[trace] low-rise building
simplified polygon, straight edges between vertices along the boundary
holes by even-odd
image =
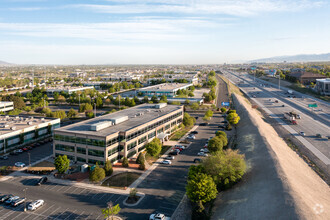
[[[0,116],[0,153],[6,153],[17,148],[43,139],[47,137],[51,137],[54,129],[60,127],[60,119],[50,118],[37,117],[27,116],[10,116]]]
[[[5,112],[10,111],[14,109],[14,103],[10,101],[1,101],[0,104],[0,112]]]
[[[156,95],[154,96],[160,97],[164,95],[167,97],[172,98],[170,97],[175,97],[178,90],[186,89],[193,85],[192,83],[188,84],[180,83],[162,83],[164,84],[160,84],[143,88],[139,89],[139,93],[142,93],[142,96],[148,96],[150,97]]]
[[[299,81],[302,84],[308,84],[312,82],[315,83],[316,81],[316,79],[320,79],[327,78],[326,76],[320,74],[310,73],[312,72],[307,72],[301,71],[303,72],[292,73],[291,72],[290,77],[292,77]]]
[[[127,81],[127,82],[135,80],[139,81],[142,80],[143,76],[144,75],[138,74],[127,73],[123,72],[124,73],[112,73],[98,74],[98,76],[100,76],[102,80],[107,81],[119,81],[119,82],[123,81]]]
[[[158,104],[144,104],[120,111],[84,121],[57,129],[55,130],[53,147],[54,156],[63,155],[67,155],[70,160],[83,163],[96,164],[103,164],[108,160],[115,162],[119,160],[123,157],[129,158],[144,150],[146,144],[156,137],[165,138],[174,131],[183,119],[183,106],[171,105],[164,103]]]
[[[84,78],[88,75],[86,73],[82,72],[73,72],[75,73],[71,73],[70,72],[69,77],[74,78]]]
[[[52,95],[56,92],[59,93],[63,92],[62,91],[66,93],[71,94],[74,92],[87,90],[90,89],[94,89],[94,87],[92,86],[81,87],[83,86],[79,87],[51,87],[46,89],[47,96],[48,95]]]
[[[198,76],[198,74],[164,74],[162,78],[152,78],[148,79],[148,84],[155,84],[155,82],[159,82],[164,81],[170,83],[192,83],[193,85],[197,85],[199,81]]]
[[[316,79],[316,84],[314,89],[322,95],[330,95],[330,78],[326,78],[324,79]]]

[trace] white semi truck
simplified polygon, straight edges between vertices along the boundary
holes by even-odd
[[[288,120],[293,124],[296,125],[297,123],[296,118],[292,115],[289,113],[284,113],[284,118]]]

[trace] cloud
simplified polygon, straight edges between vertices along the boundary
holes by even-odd
[[[9,8],[9,10],[14,11],[37,11],[49,9],[45,7],[17,7],[15,8]]]
[[[290,1],[278,0],[201,0],[171,1],[157,0],[153,1],[149,0],[144,0],[140,1],[134,0],[126,0],[122,1],[116,0],[108,2],[114,3],[116,4],[77,4],[69,5],[68,7],[83,9],[99,13],[124,14],[139,14],[162,13],[172,13],[195,14],[221,14],[239,16],[249,16],[267,12],[297,11],[321,6],[325,3],[321,1],[301,0]]]

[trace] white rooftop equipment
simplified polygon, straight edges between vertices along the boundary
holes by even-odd
[[[113,122],[112,124],[112,121],[101,121],[103,122],[99,122],[91,125],[90,128],[92,131],[98,131],[108,127],[112,126]]]
[[[156,104],[155,107],[156,109],[160,109],[163,108],[167,106],[167,103],[158,103],[160,104]]]
[[[128,116],[117,116],[119,117],[115,117],[110,119],[114,125],[121,123],[128,120]]]

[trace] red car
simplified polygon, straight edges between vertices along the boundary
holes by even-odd
[[[174,149],[176,149],[180,150],[180,153],[183,149],[179,147],[175,147]]]
[[[29,148],[25,147],[21,149],[24,151],[28,151],[28,149]]]

